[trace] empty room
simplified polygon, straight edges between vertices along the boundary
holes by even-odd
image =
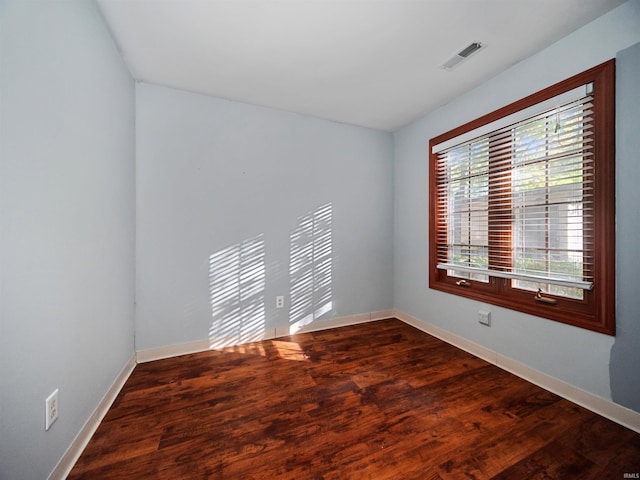
[[[0,0],[0,480],[75,479],[598,479],[640,478],[640,289],[634,272],[640,268],[640,187],[640,0]]]

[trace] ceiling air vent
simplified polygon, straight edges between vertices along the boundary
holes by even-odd
[[[486,46],[480,42],[474,42],[463,48],[463,49],[452,56],[439,66],[447,70],[451,70],[467,59],[472,55],[480,50]]]

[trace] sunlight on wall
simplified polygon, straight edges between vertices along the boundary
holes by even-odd
[[[323,315],[332,311],[332,204],[328,203],[319,207],[313,212],[300,218],[297,226],[290,236],[290,261],[289,265],[290,285],[290,309],[289,314],[290,334],[296,333],[303,327],[318,319]]]
[[[265,332],[265,298],[264,294],[266,277],[264,236],[261,234],[255,237],[221,250],[209,256],[209,295],[212,312],[212,321],[209,331],[209,343],[211,349],[251,342],[263,339]]]
[[[266,314],[265,299],[266,271],[264,234],[255,237],[230,246],[209,256],[209,297],[211,306],[212,320],[209,330],[209,349],[218,349],[263,340],[266,336]],[[315,211],[299,218],[297,227],[289,235],[289,291],[290,305],[288,322],[290,334],[296,333],[305,326],[331,313],[333,309],[332,290],[332,203],[319,206]],[[304,359],[299,351],[276,346],[276,350],[286,351],[286,357]]]

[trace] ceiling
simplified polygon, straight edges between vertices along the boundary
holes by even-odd
[[[228,99],[381,130],[394,131],[446,103],[624,2],[620,0],[97,0],[134,79]],[[451,70],[440,68],[442,63],[472,42],[481,42],[487,46]]]

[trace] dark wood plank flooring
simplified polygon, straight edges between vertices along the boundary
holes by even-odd
[[[395,319],[311,333],[152,362],[137,366],[71,473],[68,479],[403,479],[438,480],[455,479],[623,479],[625,473],[640,473],[640,435],[525,381]]]

